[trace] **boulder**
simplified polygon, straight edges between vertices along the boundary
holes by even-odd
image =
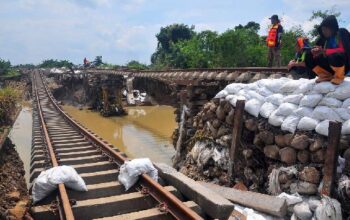
[[[323,163],[325,159],[325,149],[321,149],[313,153],[311,153],[311,161],[315,163]]]
[[[234,117],[234,109],[232,109],[228,114],[225,119],[225,122],[230,125],[234,124],[233,123]]]
[[[278,146],[276,145],[267,145],[264,149],[264,153],[266,157],[268,157],[272,159],[278,159],[279,157],[279,150],[280,150]]]
[[[285,147],[286,145],[284,135],[276,135],[275,137],[275,141],[276,145],[278,145],[280,147]]]
[[[218,119],[214,119],[212,123],[213,127],[217,129],[220,127],[221,123]]]
[[[302,180],[310,183],[319,184],[320,180],[320,173],[316,168],[312,167],[304,167],[304,169],[300,172],[299,173],[299,178]]]
[[[219,106],[216,111],[216,117],[221,120],[225,120],[226,116],[225,110],[224,107],[220,106]]]
[[[249,119],[245,121],[245,128],[246,126],[247,130],[251,131],[255,131],[259,128],[258,127],[256,120],[252,119]]]
[[[290,147],[286,147],[284,148],[283,148],[279,150],[280,160],[285,163],[289,165],[291,165],[295,163],[296,161],[296,153],[295,149],[294,149]]]
[[[300,194],[312,195],[317,193],[317,185],[312,183],[302,181],[298,181],[300,182],[293,183],[290,185],[290,189],[291,193],[296,193],[296,192]]]
[[[298,150],[304,150],[304,149],[308,148],[309,144],[309,137],[306,135],[297,135],[292,139],[291,144],[290,146]]]
[[[321,138],[316,138],[312,144],[310,145],[309,149],[311,152],[315,152],[322,148],[323,146],[323,142],[325,141]]]
[[[304,202],[301,203],[297,204],[296,204],[293,209],[293,213],[299,218],[297,219],[304,220],[310,220],[313,214],[312,213],[309,207],[308,203]]]
[[[287,145],[285,146],[290,146],[294,136],[293,134],[285,134],[284,137],[284,143]]]
[[[258,134],[258,135],[261,141],[266,145],[272,145],[274,142],[274,136],[272,132],[267,131],[263,131]]]
[[[298,161],[300,161],[302,163],[308,163],[310,158],[310,153],[306,150],[300,150],[302,151],[298,151],[297,156]]]

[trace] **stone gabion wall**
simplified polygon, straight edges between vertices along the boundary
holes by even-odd
[[[243,123],[242,142],[238,151],[238,172],[234,173],[235,179],[235,183],[243,183],[249,190],[272,194],[275,189],[269,190],[269,180],[274,177],[277,181],[281,191],[292,193],[297,192],[311,195],[316,193],[322,178],[322,170],[324,163],[327,144],[327,138],[312,132],[302,132],[298,131],[294,134],[281,131],[280,129],[269,124],[265,118],[256,118],[246,113],[243,115]],[[196,130],[192,136],[188,138],[185,152],[184,160],[180,170],[187,175],[195,179],[210,181],[223,185],[230,186],[227,176],[228,162],[229,158],[228,154],[232,140],[233,118],[235,109],[230,103],[225,100],[215,99],[204,105],[203,109],[197,115],[193,117],[193,126]],[[349,137],[344,136],[341,140],[340,145],[340,155],[344,156],[345,151],[349,148]],[[277,169],[277,176],[269,178],[273,169],[275,175]],[[350,172],[345,169],[344,172]]]

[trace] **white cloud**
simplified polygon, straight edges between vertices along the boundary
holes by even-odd
[[[122,7],[124,9],[122,10],[128,11],[128,12],[137,10],[144,4],[145,0],[127,0],[126,3],[124,3]]]

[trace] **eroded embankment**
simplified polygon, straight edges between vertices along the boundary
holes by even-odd
[[[25,172],[24,169],[23,164],[14,146],[11,141],[7,138],[0,152],[0,219],[22,219],[25,215],[28,207],[29,197],[25,180],[24,176]]]

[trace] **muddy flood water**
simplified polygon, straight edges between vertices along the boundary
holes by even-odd
[[[32,111],[31,107],[27,106],[23,107],[14,124],[10,133],[9,137],[11,140],[14,145],[15,143],[16,149],[20,157],[23,162],[25,171],[25,177],[27,184],[28,187],[29,185],[30,166],[31,154],[32,129]]]
[[[125,153],[131,158],[148,157],[153,161],[171,164],[171,158],[175,152],[174,148],[171,142],[171,137],[172,133],[177,126],[175,119],[174,108],[167,106],[152,106],[130,107],[127,108],[128,114],[127,116],[119,117],[110,117],[106,118],[101,116],[98,112],[93,112],[89,110],[80,110],[72,106],[63,106],[64,110],[75,119],[104,139]]]

